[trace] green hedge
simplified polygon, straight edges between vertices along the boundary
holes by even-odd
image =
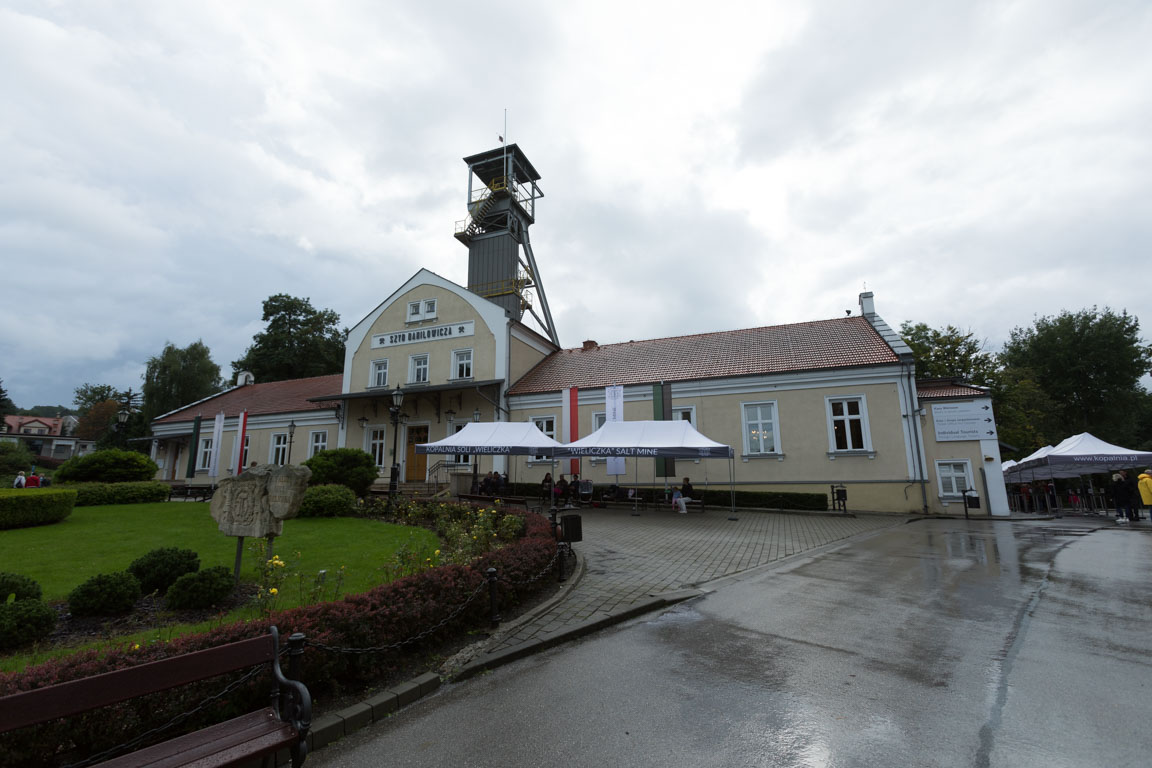
[[[356,496],[350,488],[340,484],[315,485],[307,489],[304,495],[299,512],[300,517],[330,517],[353,516],[356,511]]]
[[[56,472],[55,479],[59,482],[124,482],[145,481],[153,478],[158,471],[158,466],[146,455],[135,451],[116,449],[103,449],[67,460]]]
[[[52,524],[65,519],[70,515],[76,502],[77,495],[75,490],[55,488],[46,489],[0,489],[0,530],[13,528],[28,527]]]
[[[166,483],[158,481],[140,482],[98,483],[97,482],[68,484],[63,487],[73,490],[77,493],[76,506],[95,506],[117,504],[151,503],[167,500],[171,489]]]

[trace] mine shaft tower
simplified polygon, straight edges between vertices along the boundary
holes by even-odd
[[[559,347],[559,342],[529,238],[529,227],[534,222],[536,201],[544,196],[538,185],[540,176],[516,143],[463,158],[468,167],[467,218],[456,223],[455,237],[469,248],[468,290],[501,305],[510,316],[521,321],[526,310],[532,315],[550,340]],[[538,306],[533,307],[533,295]]]

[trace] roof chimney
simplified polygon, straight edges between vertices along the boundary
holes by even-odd
[[[869,291],[867,292],[859,293],[859,305],[861,308],[861,313],[866,316],[869,315],[873,315],[876,313],[874,304],[873,293]]]
[[[236,387],[251,385],[255,383],[255,375],[248,371],[238,371],[236,378]]]
[[[583,350],[585,351],[598,347],[597,342],[593,340],[585,340],[583,343]]]

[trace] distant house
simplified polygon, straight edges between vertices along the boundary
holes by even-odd
[[[90,452],[94,449],[94,441],[80,439],[74,435],[78,419],[70,415],[53,417],[6,415],[0,430],[0,442],[22,442],[33,455],[63,460]]]

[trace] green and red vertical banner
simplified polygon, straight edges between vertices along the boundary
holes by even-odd
[[[195,478],[195,467],[197,458],[202,415],[198,414],[194,417],[193,430],[189,446],[189,451],[186,474],[186,478]]]
[[[672,407],[671,384],[667,382],[661,382],[653,385],[653,420],[659,421],[672,420]],[[676,475],[675,460],[671,458],[655,458],[655,477],[671,477]]]
[[[563,432],[566,437],[565,443],[577,440],[579,436],[578,387],[562,389],[562,410],[561,419],[563,426]],[[569,473],[576,473],[580,472],[580,460],[573,457],[570,461]]]

